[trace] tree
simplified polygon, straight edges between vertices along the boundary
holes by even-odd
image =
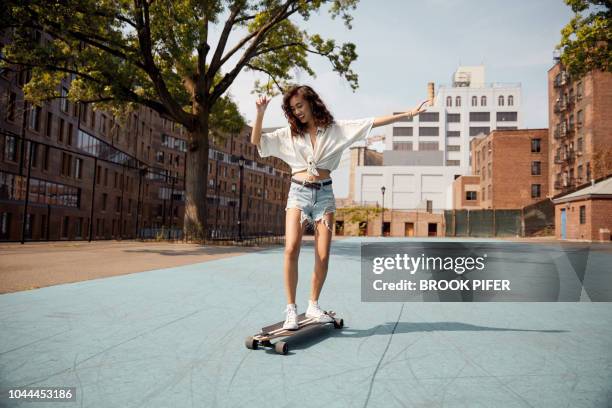
[[[26,67],[32,71],[32,79],[24,89],[27,98],[32,102],[61,98],[58,86],[63,76],[70,75],[74,77],[68,96],[72,101],[86,101],[99,108],[120,112],[130,105],[143,105],[184,126],[188,133],[184,231],[187,236],[202,238],[206,237],[207,191],[209,137],[211,130],[235,132],[244,127],[244,121],[226,91],[243,69],[266,73],[268,81],[255,81],[254,90],[272,95],[285,89],[292,80],[290,72],[295,68],[316,77],[307,60],[309,53],[323,56],[331,62],[333,70],[346,79],[354,91],[358,85],[358,78],[350,66],[357,57],[353,43],[336,44],[334,40],[299,29],[298,18],[307,21],[312,13],[326,6],[333,20],[340,15],[348,29],[352,28],[350,10],[356,8],[357,0],[132,0],[69,0],[60,2],[35,0],[5,0],[0,11],[0,26],[10,30],[11,42],[3,48],[0,64]],[[214,48],[209,44],[209,31],[212,25],[218,24],[221,16],[226,16],[219,39]],[[34,41],[37,32],[47,33],[53,41]],[[228,45],[230,34],[240,32],[242,36],[235,44]],[[232,58],[237,59],[236,63],[228,67]]]
[[[570,6],[575,14],[571,20],[561,31],[562,37],[561,42],[556,46],[556,50],[561,50],[561,62],[572,76],[579,78],[591,70],[595,70],[612,72],[612,2],[608,0],[565,0],[566,5]],[[586,17],[580,14],[587,11]]]

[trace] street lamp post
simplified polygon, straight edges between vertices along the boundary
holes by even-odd
[[[384,198],[385,190],[386,190],[385,186],[383,186],[381,187],[382,197],[382,206],[381,225],[381,236],[384,236]]]
[[[239,241],[242,241],[242,204],[243,182],[243,178],[244,178],[243,174],[245,159],[242,154],[239,159],[239,176],[240,180],[239,193],[238,219],[238,229]]]

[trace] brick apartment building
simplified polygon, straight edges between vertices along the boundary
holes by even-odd
[[[141,107],[129,113],[123,122],[108,112],[94,110],[89,104],[70,102],[66,99],[53,100],[38,108],[24,101],[22,87],[30,78],[28,70],[5,69],[0,75],[0,241],[27,240],[117,239],[155,236],[161,228],[174,231],[173,236],[179,236],[183,225],[186,133],[182,126],[160,116],[149,108]],[[239,156],[245,157],[242,208],[243,234],[282,234],[284,230],[284,207],[290,172],[285,163],[275,158],[258,158],[255,146],[250,143],[250,127],[245,127],[240,133],[214,138],[209,154],[208,203],[208,226],[212,236],[236,236],[239,207]],[[71,77],[65,77],[60,90],[63,95],[69,91]]]
[[[551,185],[550,196],[569,192],[582,185],[590,183],[592,179],[599,179],[612,172],[610,165],[605,163],[605,154],[612,155],[612,72],[592,71],[580,79],[572,79],[558,61],[548,72],[549,138],[550,142],[549,159],[551,163],[549,174]]]
[[[539,201],[547,197],[549,191],[548,174],[548,129],[519,129],[515,130],[494,130],[486,136],[475,136],[470,143],[472,175],[458,177],[453,183],[453,202],[456,209],[519,209]]]

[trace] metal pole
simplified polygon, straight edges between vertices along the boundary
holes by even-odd
[[[94,172],[92,186],[92,190],[90,214],[89,237],[88,241],[90,242],[92,241],[93,233],[93,222],[94,210],[95,196],[97,176],[97,158],[94,158]]]
[[[123,231],[122,227],[123,223],[123,217],[124,197],[125,185],[126,181],[125,170],[125,164],[122,165],[123,169],[122,173],[121,192],[120,212],[119,227],[119,236],[122,240],[123,236]]]
[[[219,161],[220,160],[216,159],[215,180],[215,194],[216,198],[215,221],[214,227],[215,233],[216,234],[218,235],[217,231],[218,227],[218,222],[219,214],[218,216],[219,208],[219,200],[220,202],[219,194],[218,181],[219,165]]]
[[[23,176],[24,159],[25,153],[25,145],[26,139],[25,130],[26,128],[28,115],[27,104],[25,97],[24,96],[23,105],[22,121],[21,132],[20,151],[19,172],[19,176]]]
[[[238,231],[239,241],[242,241],[242,204],[243,182],[243,177],[244,179],[243,170],[243,165],[238,166],[240,169],[239,174],[240,172],[240,177],[239,198],[238,219]]]
[[[136,238],[140,238],[139,227],[140,218],[141,204],[141,194],[142,178],[143,170],[139,168],[139,177],[138,192],[137,199],[136,220]]]
[[[384,190],[382,193],[382,205],[381,222],[381,236],[384,236]]]
[[[31,168],[33,149],[32,144],[36,142],[29,141],[29,149],[28,166],[26,184],[26,190],[24,202],[24,206],[22,224],[21,244],[25,244],[26,222],[27,214],[28,210],[29,198],[29,191],[31,175]],[[25,146],[25,139],[24,141],[23,141]],[[30,230],[32,227],[30,224]]]
[[[173,201],[174,189],[176,178],[172,178],[171,196],[170,199],[170,223],[168,235],[168,239],[170,239],[172,227],[173,225]]]
[[[46,240],[49,241],[50,227],[51,206],[49,203],[47,206],[47,216],[46,235]]]
[[[258,229],[260,229],[259,234],[265,234],[265,223],[263,220],[263,216],[265,208],[266,190],[266,182],[265,173],[262,174],[263,179],[263,183],[262,196],[260,203],[261,204],[260,209],[260,216],[259,214],[260,220],[259,225],[260,225]]]

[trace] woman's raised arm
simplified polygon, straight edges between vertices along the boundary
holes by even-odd
[[[426,108],[422,108],[424,104],[430,100],[424,100],[419,106],[409,111],[403,112],[398,114],[378,117],[376,117],[373,123],[372,128],[379,126],[382,126],[396,122],[403,118],[408,117],[412,117],[416,116],[421,113],[426,111]]]
[[[256,144],[254,145],[259,145],[261,136],[262,125],[264,114],[270,100],[265,96],[260,96],[256,102],[257,113],[255,122],[252,130],[251,139],[251,143]]]

